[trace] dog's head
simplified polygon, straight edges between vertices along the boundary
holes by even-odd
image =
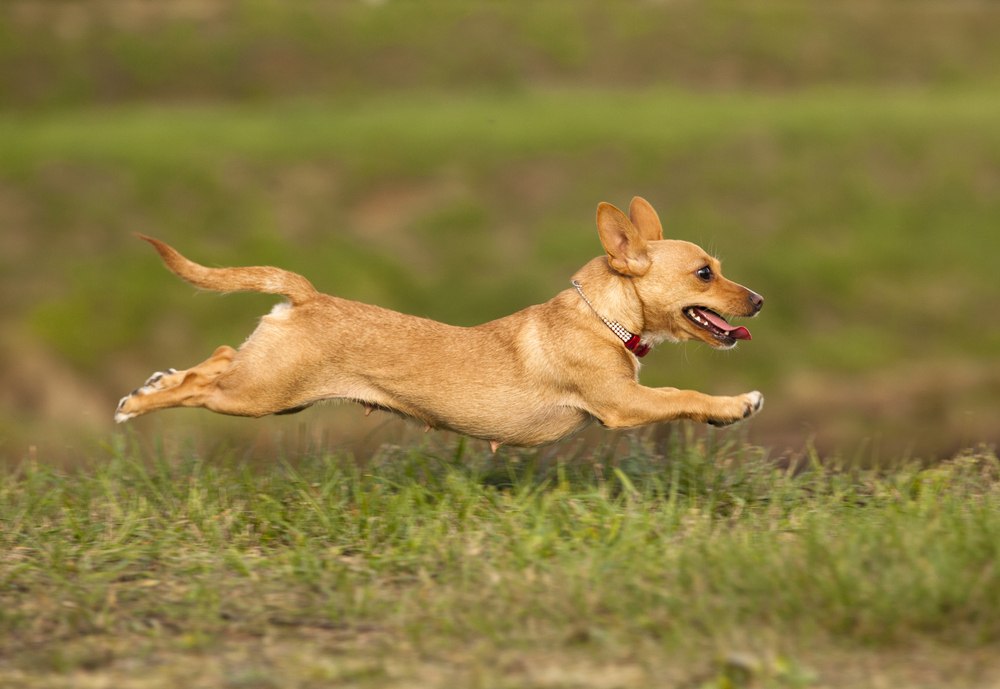
[[[636,196],[631,203],[628,216],[611,204],[602,203],[598,206],[597,221],[600,238],[606,252],[609,266],[618,274],[629,279],[641,304],[644,323],[644,336],[655,341],[699,340],[719,349],[733,348],[739,340],[750,340],[748,328],[728,324],[726,317],[754,317],[763,306],[763,298],[754,292],[725,278],[722,274],[719,261],[694,244],[678,240],[664,240],[661,223],[656,212],[646,200]]]

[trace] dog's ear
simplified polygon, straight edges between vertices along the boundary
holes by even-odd
[[[663,239],[663,231],[661,222],[657,213],[650,203],[641,197],[637,196],[632,199],[629,209],[629,216],[631,221],[646,241],[655,241]]]
[[[603,202],[598,205],[597,214],[597,224],[601,242],[607,254],[611,268],[622,275],[639,277],[643,275],[649,270],[651,262],[648,253],[646,240],[625,214],[613,205]]]

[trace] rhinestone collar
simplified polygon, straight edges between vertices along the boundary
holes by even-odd
[[[573,279],[572,284],[584,301],[600,319],[623,343],[625,347],[637,357],[644,357],[651,349],[650,345],[642,343],[640,336],[631,332],[618,322],[609,319],[597,312],[593,305],[584,293],[580,282]]]

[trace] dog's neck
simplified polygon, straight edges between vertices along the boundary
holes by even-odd
[[[643,357],[651,350],[651,345],[642,342],[640,335],[631,332],[624,326],[618,322],[610,319],[601,314],[594,306],[583,291],[581,284],[578,280],[573,280],[572,284],[583,300],[604,324],[621,340],[626,348],[638,357]]]

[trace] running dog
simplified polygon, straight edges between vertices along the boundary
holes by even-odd
[[[732,396],[714,396],[692,390],[644,387],[638,383],[639,361],[657,343],[697,340],[722,350],[752,338],[746,327],[730,325],[726,317],[754,317],[764,305],[762,296],[723,277],[719,262],[693,243],[664,239],[660,219],[646,199],[633,198],[627,215],[607,202],[597,206],[597,229],[605,254],[588,262],[573,277],[570,286],[546,302],[475,327],[458,327],[320,293],[304,276],[273,267],[208,268],[191,261],[160,240],[138,235],[154,247],[170,270],[199,288],[226,292],[253,291],[283,295],[289,301],[277,304],[238,350],[222,345],[205,361],[189,369],[160,371],[119,402],[114,419],[119,423],[152,411],[173,407],[202,407],[218,413],[255,417],[298,412],[322,400],[340,399],[418,420],[428,428],[445,429],[488,441],[495,452],[498,445],[531,446],[557,441],[596,420],[608,428],[618,429],[682,419],[724,426],[749,417],[762,409],[763,397],[758,391]]]

